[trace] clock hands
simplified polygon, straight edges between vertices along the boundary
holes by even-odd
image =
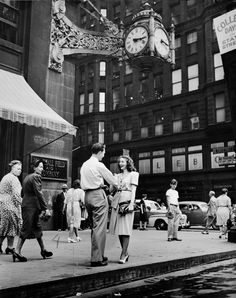
[[[144,39],[148,37],[146,36],[141,37],[133,38],[133,41],[136,42]]]
[[[169,47],[169,44],[167,43],[162,39],[159,41],[166,46]]]

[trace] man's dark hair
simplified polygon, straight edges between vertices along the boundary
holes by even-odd
[[[92,145],[91,150],[92,154],[96,154],[101,151],[101,152],[105,150],[105,144],[101,143],[96,143]]]

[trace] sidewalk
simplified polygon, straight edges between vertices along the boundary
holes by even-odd
[[[101,288],[169,272],[186,268],[197,265],[236,257],[236,244],[228,242],[227,240],[218,238],[218,232],[211,230],[209,235],[202,235],[199,230],[184,230],[179,232],[179,237],[184,240],[180,242],[167,242],[167,232],[151,229],[147,231],[134,230],[131,240],[129,252],[130,256],[129,261],[125,265],[118,264],[120,253],[120,245],[117,237],[107,234],[106,256],[110,259],[108,266],[102,267],[90,267],[90,230],[81,231],[80,234],[82,241],[78,243],[67,243],[68,232],[64,232],[48,231],[44,232],[44,240],[47,249],[53,251],[53,258],[49,259],[43,260],[40,254],[38,243],[34,240],[30,240],[26,241],[21,253],[28,258],[28,262],[24,263],[17,262],[13,263],[11,255],[0,254],[0,298],[13,297],[61,297],[72,296],[79,292],[83,293]],[[4,244],[2,249],[6,250]]]

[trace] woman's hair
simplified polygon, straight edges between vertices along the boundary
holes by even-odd
[[[41,162],[44,166],[44,163],[42,159],[36,159],[38,160],[34,160],[31,164],[31,168],[30,166],[31,170],[32,171],[29,171],[33,173],[35,168],[37,168]]]
[[[126,159],[127,163],[127,169],[129,172],[133,171],[137,171],[134,165],[134,163],[132,159],[133,158],[131,158],[127,155],[121,155],[118,159],[118,167],[121,172],[121,169],[119,163],[120,159],[122,158]]]
[[[75,189],[80,187],[80,181],[81,180],[78,179],[74,180],[74,181],[72,185],[72,189],[73,187]]]
[[[19,160],[12,160],[9,164],[10,167],[12,167],[17,164],[23,165],[21,164],[23,163]]]

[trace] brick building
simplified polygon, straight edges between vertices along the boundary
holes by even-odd
[[[105,161],[112,171],[116,171],[116,161],[123,149],[128,149],[140,174],[140,182],[138,190],[138,196],[145,191],[149,197],[163,199],[171,177],[175,177],[179,182],[179,190],[181,199],[191,199],[208,201],[208,191],[213,188],[217,194],[223,186],[228,187],[230,195],[236,204],[236,182],[235,164],[231,164],[234,154],[235,138],[233,134],[230,109],[222,62],[213,26],[213,18],[224,12],[229,1],[177,0],[163,1],[147,1],[152,5],[153,9],[161,15],[166,28],[170,27],[172,19],[175,25],[176,38],[175,42],[176,50],[176,64],[173,70],[170,65],[161,63],[155,67],[154,71],[146,73],[131,67],[127,62],[120,65],[110,58],[95,56],[84,57],[76,64],[75,109],[75,125],[79,127],[79,134],[74,144],[78,149],[73,152],[73,177],[78,176],[81,164],[89,155],[89,148],[91,144],[98,141],[105,142],[108,148]],[[144,1],[130,0],[99,1],[93,1],[105,16],[118,23],[122,20],[127,28],[131,21],[131,15],[137,12]],[[100,30],[100,26],[94,19],[79,8],[79,26],[85,28],[93,30]]]

